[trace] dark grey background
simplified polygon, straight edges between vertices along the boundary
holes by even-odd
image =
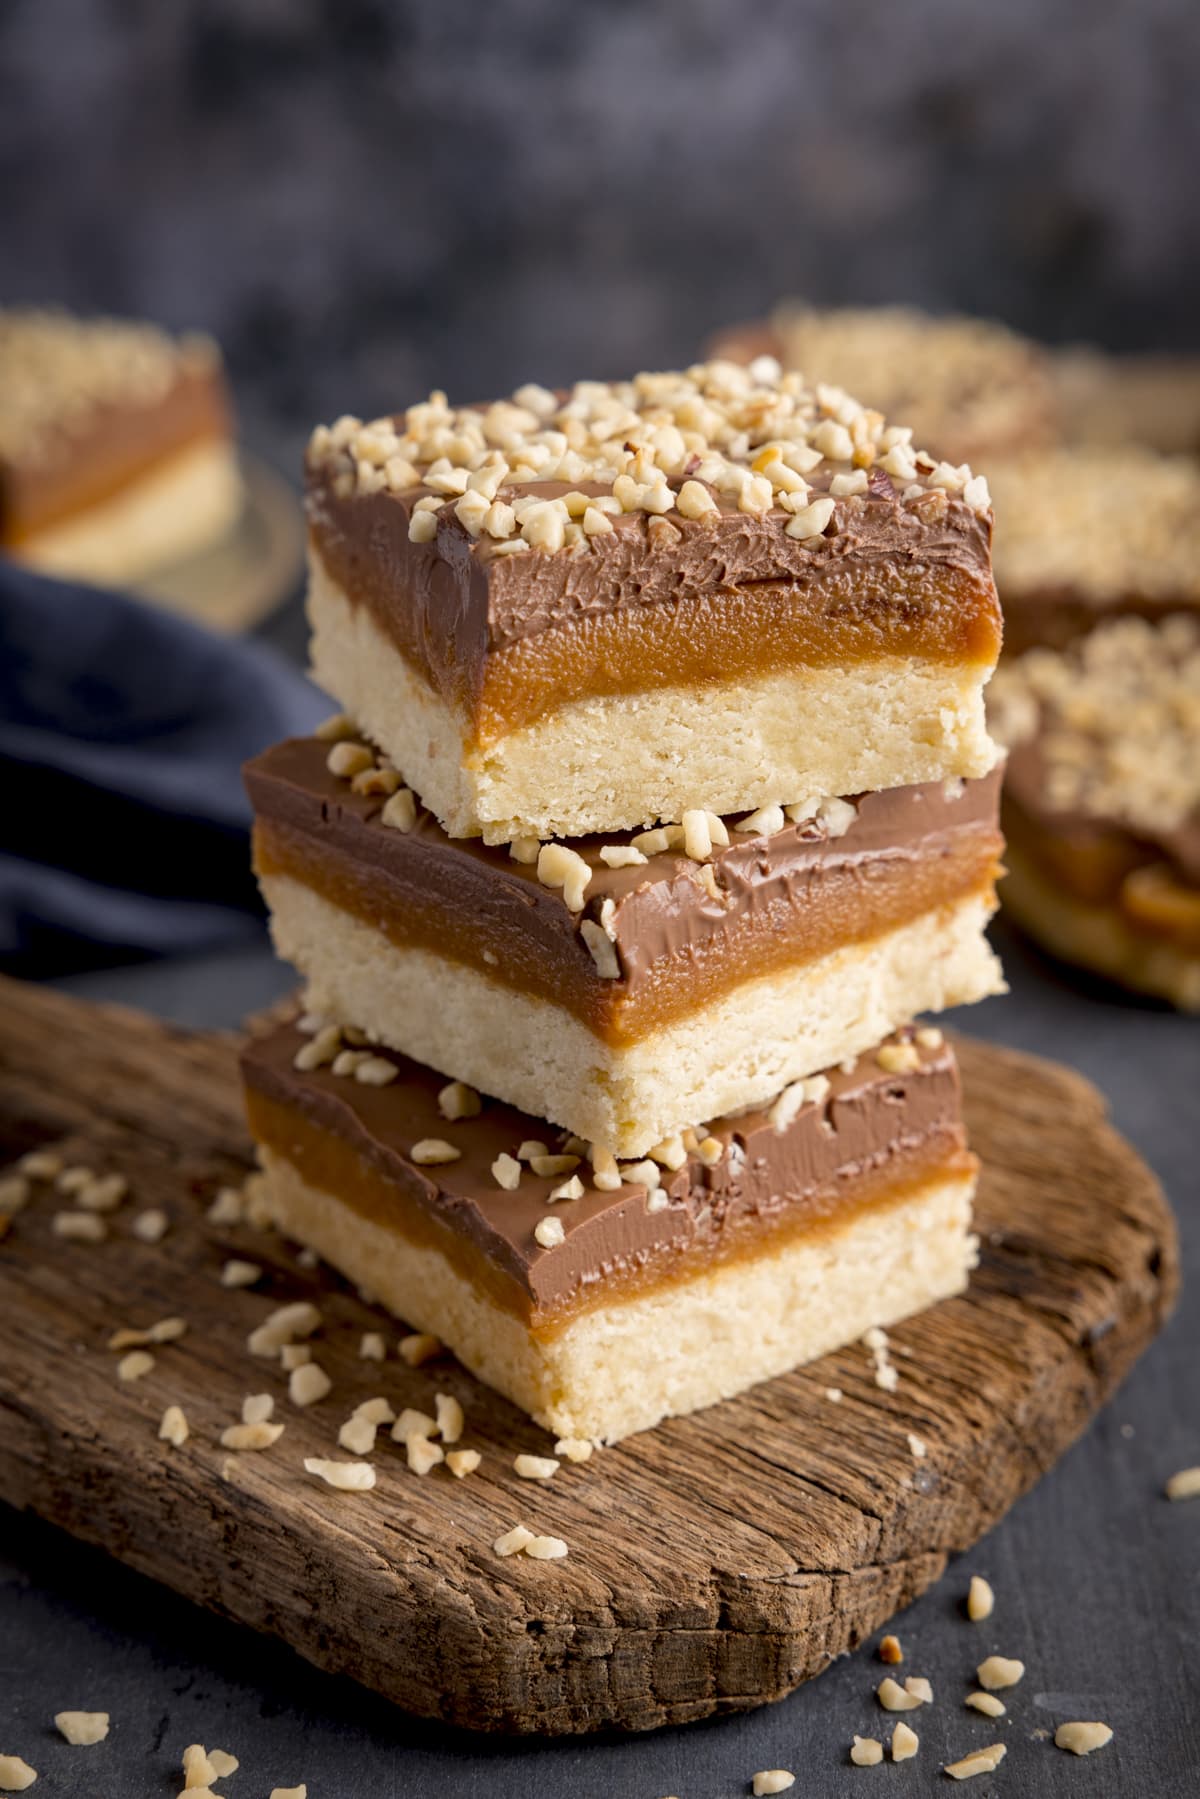
[[[1200,335],[1200,241],[1193,187],[1200,162],[1200,10],[1192,0],[873,0],[808,5],[802,0],[457,0],[175,0],[10,0],[0,7],[0,301],[53,299],[212,327],[225,342],[248,415],[303,426],[346,410],[372,413],[445,385],[455,399],[480,398],[533,377],[550,382],[690,360],[707,333],[793,292],[824,302],[905,300],[990,313],[1054,340],[1085,336],[1117,346],[1194,347]]]
[[[846,1758],[853,1733],[881,1735],[892,1723],[871,1698],[883,1669],[866,1648],[777,1706],[743,1717],[617,1742],[516,1742],[471,1738],[408,1719],[361,1690],[314,1672],[281,1647],[215,1621],[45,1527],[0,1510],[0,1751],[22,1753],[43,1775],[35,1791],[70,1799],[128,1799],[176,1793],[182,1749],[196,1739],[240,1755],[242,1771],[220,1787],[232,1799],[264,1799],[272,1785],[308,1780],[309,1799],[386,1799],[400,1794],[508,1799],[719,1799],[745,1793],[755,1769],[784,1765],[797,1773],[796,1799],[837,1799],[879,1789],[915,1795],[949,1790],[939,1765],[998,1738],[1010,1747],[1000,1772],[963,1790],[1000,1799],[1186,1799],[1200,1791],[1200,1503],[1168,1505],[1161,1489],[1171,1471],[1200,1461],[1200,1318],[1186,1296],[1179,1314],[1087,1436],[1005,1522],[897,1623],[913,1670],[933,1679],[937,1703],[909,1717],[922,1739],[918,1759],[900,1768],[853,1769]],[[1115,1117],[1165,1180],[1182,1222],[1187,1274],[1200,1277],[1200,1131],[1200,1031],[1192,1021],[1067,984],[1011,935],[998,933],[1014,993],[974,1008],[959,1021],[979,1034],[1073,1062],[1105,1088]],[[228,1024],[293,983],[263,952],[193,967],[161,965],[76,979],[74,990],[125,999],[191,1023]],[[976,1663],[992,1650],[1024,1659],[1029,1670],[997,1726],[960,1704]],[[1037,1736],[1069,1717],[1102,1718],[1116,1730],[1114,1744],[1084,1764]],[[114,1728],[105,1746],[72,1749],[55,1738],[51,1714],[63,1707],[111,1710]],[[998,1606],[988,1626],[967,1625],[957,1608],[971,1570],[993,1580]]]

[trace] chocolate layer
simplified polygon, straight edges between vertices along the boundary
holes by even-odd
[[[672,512],[668,523],[633,512],[612,518],[613,531],[578,550],[503,556],[486,536],[474,541],[449,507],[439,513],[437,536],[430,544],[409,542],[409,518],[425,487],[339,498],[332,469],[320,463],[308,471],[307,500],[314,551],[352,604],[364,606],[407,661],[457,715],[469,739],[482,744],[558,708],[564,698],[649,691],[660,686],[744,679],[774,670],[913,656],[988,667],[999,649],[1000,618],[990,566],[990,520],[939,488],[908,504],[882,469],[872,469],[868,492],[839,498],[826,536],[804,541],[787,537],[785,513],[746,514],[715,493],[720,512],[697,521]],[[500,497],[557,498],[569,491],[565,483],[543,482],[506,486]],[[827,490],[832,474],[827,464],[809,478],[814,500]],[[577,491],[599,495],[610,490],[582,480]]]
[[[228,396],[219,365],[203,368],[181,367],[173,384],[159,400],[148,404],[96,404],[69,430],[59,428],[37,458],[0,460],[0,543],[12,548],[90,507],[101,504],[169,458],[203,442],[226,440],[233,430]]]
[[[421,947],[473,967],[486,978],[562,1005],[610,1042],[628,1041],[702,1006],[739,984],[894,929],[931,909],[991,886],[1003,844],[996,824],[1000,771],[978,781],[915,786],[862,795],[848,831],[834,838],[816,818],[767,837],[730,832],[729,847],[716,847],[710,864],[716,897],[702,881],[700,866],[681,853],[666,851],[638,866],[610,869],[599,856],[602,845],[629,843],[632,833],[578,840],[573,846],[593,870],[582,914],[569,911],[560,891],[541,885],[532,866],[516,863],[505,848],[447,836],[432,815],[422,810],[412,833],[397,832],[381,822],[383,799],[358,794],[326,768],[328,745],[311,738],[278,744],[246,767],[246,783],[256,814],[256,866],[260,875],[287,874],[368,923],[401,947]],[[616,952],[620,978],[602,979],[580,928],[584,919],[602,924]]]
[[[826,1095],[803,1106],[782,1132],[755,1110],[710,1127],[722,1153],[710,1168],[695,1154],[675,1173],[663,1169],[658,1193],[632,1183],[611,1194],[594,1189],[586,1160],[578,1168],[586,1190],[581,1198],[548,1204],[549,1193],[568,1176],[538,1177],[525,1166],[517,1192],[502,1191],[490,1171],[496,1159],[535,1138],[556,1152],[562,1137],[546,1125],[490,1100],[477,1117],[447,1124],[437,1106],[441,1077],[402,1056],[386,1052],[399,1071],[393,1084],[375,1088],[325,1069],[299,1074],[292,1064],[306,1038],[288,1023],[246,1049],[241,1060],[251,1127],[258,1140],[293,1162],[303,1178],[407,1238],[437,1242],[458,1266],[536,1328],[552,1329],[573,1312],[636,1286],[698,1273],[709,1263],[764,1247],[772,1235],[827,1228],[864,1205],[884,1203],[941,1165],[963,1166],[966,1156],[957,1068],[949,1046],[913,1046],[919,1063],[910,1073],[887,1073],[870,1054],[848,1071],[830,1070]],[[412,1162],[412,1145],[427,1138],[445,1139],[461,1150],[461,1160],[434,1168]],[[550,1214],[564,1226],[565,1242],[550,1250],[538,1246],[533,1231]]]

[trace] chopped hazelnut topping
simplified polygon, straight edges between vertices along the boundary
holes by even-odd
[[[609,867],[614,869],[631,866],[638,866],[646,863],[647,857],[638,849],[631,844],[626,846],[612,845],[601,846],[598,857]]]
[[[207,1218],[215,1224],[224,1226],[240,1224],[243,1220],[244,1205],[242,1192],[232,1187],[221,1187],[207,1210]]]
[[[322,1317],[316,1306],[306,1301],[291,1303],[273,1311],[247,1339],[247,1346],[251,1354],[268,1357],[276,1357],[284,1346],[312,1335],[320,1328]]]
[[[915,1041],[920,1047],[935,1050],[942,1047],[944,1042],[944,1034],[938,1027],[920,1027],[915,1034]]]
[[[565,1541],[552,1535],[535,1535],[524,1545],[524,1552],[528,1557],[537,1560],[563,1559],[569,1554],[568,1547]]]
[[[283,1371],[290,1374],[293,1370],[313,1360],[313,1349],[309,1343],[284,1343],[279,1350],[279,1359]]]
[[[649,1156],[656,1162],[670,1171],[676,1171],[685,1166],[688,1156],[680,1134],[660,1141],[650,1149]]]
[[[289,1376],[289,1400],[296,1406],[302,1408],[318,1403],[328,1395],[332,1386],[330,1378],[315,1361],[310,1361],[293,1370]]]
[[[460,1479],[477,1470],[481,1463],[482,1458],[479,1450],[469,1449],[455,1449],[447,1452],[445,1460],[448,1470],[455,1478]]]
[[[174,1447],[182,1447],[189,1437],[190,1429],[185,1413],[179,1405],[173,1404],[164,1409],[157,1436]]]
[[[553,1217],[547,1217],[540,1220],[534,1228],[534,1238],[542,1248],[553,1249],[565,1242],[565,1230],[560,1220]],[[579,1189],[582,1193],[582,1184]]]
[[[825,1388],[825,1398],[832,1403],[840,1403],[843,1398],[843,1393],[841,1389],[834,1387]]]
[[[435,1397],[435,1404],[437,1428],[443,1442],[448,1445],[456,1443],[460,1440],[465,1423],[463,1409],[457,1398],[450,1394],[438,1393]]]
[[[398,1076],[399,1070],[396,1064],[385,1057],[377,1055],[367,1055],[354,1069],[354,1078],[358,1083],[373,1087],[381,1087],[391,1084]]]
[[[587,887],[590,883],[592,871],[585,859],[562,844],[548,843],[541,846],[537,862],[537,879],[547,887],[562,889],[564,901],[570,911],[582,911]]]
[[[907,1677],[904,1683],[905,1692],[919,1703],[926,1704],[933,1704],[933,1690],[930,1682],[925,1677]]]
[[[551,1178],[558,1175],[571,1173],[579,1166],[580,1156],[573,1153],[550,1154],[550,1153],[530,1155],[528,1159],[532,1172],[543,1178]]]
[[[68,1710],[55,1713],[55,1725],[67,1743],[77,1746],[90,1746],[103,1741],[109,1733],[110,1715],[106,1712],[88,1712],[77,1710]]]
[[[419,1166],[432,1166],[448,1164],[458,1161],[461,1157],[462,1151],[442,1139],[426,1137],[413,1145],[410,1154],[412,1162]]]
[[[420,1476],[426,1475],[445,1459],[445,1452],[440,1445],[423,1436],[414,1433],[405,1440],[406,1457],[409,1468]]]
[[[293,1059],[293,1067],[302,1072],[309,1072],[334,1061],[342,1046],[341,1030],[335,1025],[325,1027],[308,1040],[297,1052]]]
[[[1057,1728],[1054,1739],[1056,1746],[1079,1756],[1084,1756],[1107,1745],[1113,1737],[1112,1728],[1101,1722],[1072,1721],[1064,1723]]]
[[[519,1186],[521,1174],[521,1164],[517,1159],[506,1153],[501,1153],[491,1165],[491,1173],[498,1186],[507,1191],[516,1191]]]
[[[403,1337],[398,1344],[398,1351],[403,1361],[410,1367],[420,1366],[442,1353],[442,1344],[438,1338],[428,1333],[415,1333]]]
[[[98,1243],[105,1241],[108,1234],[103,1218],[93,1213],[84,1212],[60,1211],[53,1216],[52,1231],[59,1238],[71,1241]]]
[[[883,1746],[879,1740],[855,1735],[850,1752],[850,1760],[857,1766],[873,1766],[883,1762]]]
[[[221,1434],[220,1440],[222,1447],[237,1451],[260,1451],[271,1447],[279,1440],[285,1429],[284,1424],[262,1420],[252,1423],[243,1422],[226,1427]]]
[[[361,1461],[350,1462],[317,1458],[305,1458],[304,1465],[305,1471],[313,1475],[332,1487],[344,1491],[365,1491],[373,1489],[376,1483],[375,1470],[371,1465]]]
[[[359,1358],[379,1362],[384,1362],[386,1355],[385,1340],[380,1332],[366,1332],[361,1335],[359,1350]]]
[[[521,1161],[532,1163],[535,1157],[543,1157],[549,1154],[548,1146],[539,1140],[526,1139],[522,1142],[517,1151],[517,1158]]]
[[[983,1714],[993,1718],[1005,1715],[1007,1709],[1003,1702],[993,1694],[981,1691],[974,1691],[968,1694],[964,1702],[967,1706]]]
[[[925,1442],[919,1435],[909,1432],[907,1436],[907,1441],[910,1452],[915,1460],[920,1460],[925,1458],[927,1454],[927,1446]]]
[[[374,752],[363,743],[348,740],[335,743],[325,760],[329,772],[340,777],[349,778],[372,767],[375,760]]]
[[[493,1542],[494,1553],[501,1557],[507,1557],[524,1552],[530,1542],[535,1541],[534,1534],[522,1525],[516,1525]]]
[[[513,1464],[514,1470],[520,1478],[532,1480],[549,1480],[558,1472],[560,1464],[555,1458],[539,1457],[531,1454],[523,1453],[516,1456]]]
[[[170,1228],[170,1221],[166,1212],[158,1208],[147,1208],[134,1217],[131,1224],[132,1234],[147,1245],[155,1245],[163,1240]]]
[[[876,1053],[876,1062],[885,1072],[896,1074],[908,1073],[919,1069],[921,1065],[919,1053],[912,1043],[884,1043]]]
[[[273,1414],[275,1402],[271,1393],[247,1394],[242,1402],[242,1423],[252,1424],[270,1421]]]
[[[1180,1501],[1200,1496],[1200,1465],[1178,1471],[1168,1479],[1165,1489],[1166,1497],[1172,1501]]]
[[[0,1180],[0,1214],[11,1216],[22,1210],[29,1201],[31,1189],[29,1180],[23,1176],[17,1175]]]
[[[224,1779],[236,1772],[240,1766],[240,1762],[238,1758],[219,1749],[212,1749],[207,1752],[209,1760],[218,1779]]]
[[[581,1178],[577,1175],[573,1175],[550,1191],[547,1197],[548,1202],[565,1201],[575,1200],[583,1197],[585,1189]]]
[[[334,743],[358,737],[358,729],[355,721],[343,712],[338,712],[326,718],[315,727],[314,734],[318,739]]]
[[[437,1103],[441,1116],[451,1122],[476,1116],[481,1113],[483,1103],[479,1094],[472,1088],[461,1082],[456,1081],[448,1084],[439,1091]]]
[[[17,1173],[33,1181],[46,1182],[55,1180],[62,1170],[63,1164],[61,1156],[54,1151],[42,1150],[29,1151],[20,1158],[17,1164]]]
[[[784,829],[786,821],[783,808],[775,803],[758,808],[733,826],[736,833],[749,835],[771,837]]]
[[[907,1690],[907,1682],[904,1688],[893,1678],[888,1675],[877,1687],[877,1696],[880,1703],[886,1710],[893,1712],[915,1709],[924,1702],[922,1698]]]
[[[580,1463],[589,1460],[593,1452],[593,1445],[588,1439],[574,1438],[561,1438],[555,1442],[555,1454],[573,1463]]]
[[[830,1084],[826,1076],[817,1075],[790,1084],[779,1096],[768,1111],[768,1119],[774,1131],[780,1134],[790,1127],[801,1108],[807,1104],[821,1102],[828,1093]]]
[[[981,1686],[988,1690],[1003,1689],[1017,1684],[1022,1678],[1025,1672],[1025,1664],[1019,1660],[1007,1658],[997,1655],[990,1655],[976,1669],[977,1678]]]
[[[880,1660],[888,1664],[894,1665],[902,1663],[904,1658],[902,1648],[899,1639],[894,1635],[890,1634],[884,1636],[879,1645],[878,1652]]]
[[[891,1753],[893,1762],[903,1761],[913,1757],[917,1754],[919,1746],[919,1737],[905,1722],[899,1721],[894,1728],[891,1740]]]
[[[232,1257],[223,1264],[220,1274],[220,1282],[222,1286],[230,1288],[239,1288],[253,1285],[261,1278],[263,1271],[260,1265]]]
[[[83,1165],[71,1165],[64,1168],[55,1181],[56,1190],[65,1196],[72,1196],[93,1182],[97,1177],[92,1169]]]
[[[945,1765],[944,1772],[956,1780],[968,1779],[984,1773],[994,1772],[1006,1754],[1006,1745],[998,1744],[974,1751],[955,1763]]]
[[[653,1193],[660,1187],[661,1175],[658,1165],[652,1160],[644,1160],[624,1165],[621,1171],[623,1184],[643,1185],[649,1193]]]
[[[437,1433],[437,1423],[434,1417],[415,1408],[405,1407],[394,1421],[391,1432],[392,1440],[406,1444],[412,1437],[430,1438]]]
[[[994,1594],[990,1585],[982,1576],[972,1575],[969,1585],[966,1603],[967,1615],[971,1621],[983,1621],[991,1616],[994,1608]]]
[[[510,858],[523,865],[536,865],[542,847],[539,838],[532,836],[518,836],[509,843],[508,850]]]
[[[755,1796],[779,1794],[791,1788],[795,1783],[795,1775],[783,1768],[758,1771],[752,1778],[752,1791]]]
[[[203,1747],[198,1744],[192,1744],[185,1749],[182,1760],[184,1775],[184,1792],[209,1787],[218,1776]]]
[[[145,1377],[155,1366],[155,1356],[144,1350],[134,1350],[123,1356],[117,1366],[118,1379],[125,1383],[131,1383]]]
[[[401,787],[387,800],[380,814],[381,824],[404,833],[410,833],[416,825],[416,801],[413,792],[406,787]]]
[[[589,919],[582,919],[580,926],[580,931],[600,977],[607,980],[618,980],[622,974],[614,942],[600,925]]]

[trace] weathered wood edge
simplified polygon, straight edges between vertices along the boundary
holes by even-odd
[[[81,1251],[37,1238],[25,1252],[26,1216],[0,1252],[0,1497],[30,1508],[220,1613],[281,1636],[317,1665],[348,1673],[410,1710],[471,1727],[556,1733],[611,1727],[642,1729],[755,1706],[783,1695],[868,1634],[940,1576],[948,1557],[983,1535],[1079,1433],[1163,1323],[1177,1280],[1173,1222],[1156,1180],[1107,1122],[1096,1090],[1060,1066],[973,1042],[960,1045],[976,1140],[987,1148],[1008,1116],[1004,1165],[994,1158],[984,1196],[985,1256],[971,1296],[913,1323],[914,1363],[949,1330],[1001,1356],[1003,1379],[981,1361],[971,1387],[923,1395],[930,1455],[918,1468],[896,1455],[895,1430],[853,1351],[596,1459],[584,1479],[544,1497],[546,1521],[573,1542],[568,1564],[497,1563],[487,1544],[520,1510],[511,1482],[474,1478],[451,1489],[412,1482],[372,1510],[285,1478],[267,1457],[231,1458],[199,1442],[173,1457],[154,1441],[147,1394],[115,1446],[103,1425],[114,1387],[111,1363],[95,1354],[96,1335],[120,1319],[230,1304],[211,1282],[196,1294],[180,1258],[188,1231],[200,1233],[198,1196],[244,1169],[247,1153],[229,1040],[176,1032],[134,1015],[4,983],[0,988],[0,1114],[12,1152],[60,1134],[142,1161],[137,1186],[145,1204],[171,1193],[181,1222],[160,1253],[138,1249],[115,1300],[80,1300]],[[1071,1177],[1096,1211],[1093,1246],[1073,1262],[1044,1237],[1044,1134],[1053,1118]],[[868,1466],[848,1475],[829,1460],[795,1470],[828,1422],[819,1395],[836,1381],[852,1405],[835,1422]],[[219,1344],[188,1337],[174,1363],[240,1394]],[[489,1395],[492,1441],[522,1448],[541,1444],[534,1428]],[[272,1303],[303,1279],[290,1255],[250,1251],[273,1268]],[[674,1483],[695,1493],[681,1544],[664,1521]],[[332,1309],[361,1328],[380,1321],[340,1288]],[[296,1454],[329,1452],[303,1441],[307,1414],[288,1424]],[[334,1375],[363,1376],[332,1349],[321,1357]],[[82,1312],[71,1338],[61,1328],[66,1307]]]

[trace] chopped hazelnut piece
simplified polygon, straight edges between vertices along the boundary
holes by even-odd
[[[912,1072],[920,1068],[920,1057],[915,1045],[902,1042],[883,1044],[876,1053],[876,1062],[886,1072],[896,1074]]]
[[[260,1420],[256,1422],[243,1422],[226,1427],[222,1430],[220,1440],[222,1447],[238,1451],[258,1451],[272,1447],[284,1432],[284,1424]]]
[[[549,1480],[558,1472],[560,1464],[555,1458],[541,1457],[526,1453],[515,1456],[513,1465],[515,1473],[521,1478],[535,1480]]]
[[[416,822],[416,799],[412,791],[403,786],[388,798],[380,814],[381,824],[404,833],[409,833],[414,829]]]
[[[391,1431],[392,1439],[406,1444],[413,1436],[430,1437],[436,1434],[438,1426],[434,1417],[415,1408],[405,1407],[395,1420]]]
[[[971,1621],[983,1621],[991,1616],[994,1608],[994,1594],[990,1585],[982,1576],[972,1575],[969,1585],[966,1603],[967,1615]]]
[[[235,1225],[243,1222],[244,1206],[243,1196],[240,1190],[227,1186],[219,1189],[208,1209],[207,1216],[212,1223],[219,1225]]]
[[[779,1794],[791,1788],[795,1783],[795,1775],[783,1768],[758,1771],[752,1778],[752,1791],[755,1796]]]
[[[315,727],[314,735],[319,739],[333,743],[356,737],[359,730],[353,719],[343,712],[337,712],[323,720]]]
[[[368,1054],[358,1063],[353,1072],[353,1078],[360,1084],[373,1087],[382,1087],[390,1084],[398,1078],[399,1070],[394,1062],[383,1056]]]
[[[555,1442],[555,1454],[564,1458],[573,1463],[581,1463],[589,1460],[593,1452],[593,1445],[588,1439],[574,1438],[561,1438]]]
[[[578,1167],[581,1159],[579,1155],[574,1153],[529,1155],[529,1164],[533,1172],[540,1177],[547,1178],[570,1173]]]
[[[591,919],[582,919],[580,926],[580,931],[600,979],[617,980],[621,975],[621,968],[614,943],[602,926]]]
[[[549,1202],[576,1200],[584,1196],[584,1184],[578,1175],[573,1175],[552,1190],[547,1197]]]
[[[1112,1739],[1113,1733],[1112,1728],[1101,1722],[1070,1721],[1057,1727],[1054,1739],[1056,1746],[1079,1756],[1084,1756],[1107,1745]]]
[[[454,1449],[447,1452],[445,1459],[447,1468],[455,1478],[460,1479],[477,1470],[482,1460],[480,1452],[473,1449]]]
[[[74,1164],[64,1168],[56,1179],[55,1184],[56,1190],[65,1196],[69,1197],[77,1193],[97,1178],[93,1170],[85,1165]]]
[[[566,1541],[551,1535],[536,1535],[525,1545],[524,1553],[533,1560],[564,1559],[569,1553]]]
[[[545,1249],[551,1249],[561,1246],[565,1241],[564,1227],[558,1218],[548,1217],[540,1220],[535,1227],[534,1236],[539,1246]]]
[[[227,1288],[240,1288],[253,1285],[261,1278],[263,1271],[259,1265],[236,1258],[231,1258],[224,1263],[220,1272],[220,1284]]]
[[[904,1683],[905,1692],[919,1703],[926,1704],[933,1704],[933,1690],[930,1682],[924,1677],[907,1677]]]
[[[1166,1497],[1172,1501],[1180,1501],[1200,1496],[1200,1465],[1181,1470],[1172,1475],[1167,1482],[1165,1487]]]
[[[938,1027],[920,1027],[915,1034],[915,1041],[921,1047],[933,1050],[943,1047],[944,1042],[944,1034]]]
[[[156,1358],[145,1350],[134,1350],[124,1356],[117,1366],[118,1379],[126,1383],[137,1381],[153,1370]]]
[[[512,1192],[519,1188],[521,1173],[521,1164],[517,1159],[506,1153],[501,1153],[491,1165],[491,1173],[497,1184],[502,1190]]]
[[[386,1355],[386,1347],[383,1335],[378,1332],[367,1332],[362,1334],[359,1347],[359,1358],[379,1362],[384,1362]]]
[[[988,1690],[1003,1689],[1015,1685],[1022,1679],[1025,1672],[1025,1664],[1020,1660],[1007,1658],[997,1655],[990,1655],[976,1669],[977,1678],[981,1686]]]
[[[927,1446],[922,1438],[914,1433],[909,1432],[907,1436],[907,1441],[910,1452],[915,1460],[920,1460],[925,1458],[927,1454]]]
[[[30,1181],[24,1175],[10,1175],[0,1181],[0,1214],[13,1215],[22,1210],[29,1201],[31,1190]]]
[[[412,1147],[410,1154],[411,1160],[418,1166],[434,1166],[452,1163],[461,1158],[461,1151],[443,1139],[429,1138],[417,1141]]]
[[[228,1753],[218,1749],[210,1749],[208,1753],[208,1757],[218,1779],[224,1779],[237,1771],[240,1766],[240,1762],[238,1758]]]
[[[889,1676],[880,1683],[877,1689],[877,1696],[880,1703],[886,1710],[894,1712],[914,1709],[924,1702],[921,1698],[902,1687],[895,1679]]]
[[[273,1396],[267,1393],[245,1395],[242,1405],[242,1423],[253,1424],[269,1421],[273,1415],[275,1402]]]
[[[421,1476],[428,1474],[432,1468],[443,1461],[445,1453],[441,1446],[426,1437],[413,1434],[408,1437],[405,1443],[406,1456],[409,1468]]]
[[[326,757],[328,771],[336,776],[348,779],[372,767],[375,760],[373,752],[364,744],[351,740],[343,740],[334,744]]]
[[[188,1439],[190,1431],[186,1416],[179,1404],[172,1404],[165,1409],[159,1426],[158,1435],[159,1439],[167,1442],[174,1447],[181,1447]]]
[[[895,1665],[902,1663],[904,1658],[902,1649],[899,1639],[894,1635],[890,1634],[884,1636],[879,1645],[878,1651],[879,1659],[885,1663]]]
[[[314,1334],[322,1322],[321,1312],[311,1302],[299,1301],[277,1309],[247,1338],[247,1346],[251,1354],[267,1357],[276,1357],[285,1345]]]
[[[530,1542],[534,1541],[534,1534],[525,1527],[518,1524],[495,1540],[492,1546],[494,1551],[498,1556],[505,1557],[523,1553]]]
[[[995,1771],[1006,1754],[1006,1745],[996,1744],[985,1748],[976,1750],[955,1763],[945,1765],[944,1772],[956,1780],[964,1780],[978,1775]]]
[[[305,1458],[304,1470],[334,1488],[343,1491],[367,1491],[373,1489],[376,1483],[375,1469],[369,1464],[362,1462],[350,1462],[317,1458]]]
[[[283,1345],[279,1351],[280,1364],[284,1372],[289,1373],[313,1359],[313,1349],[309,1343],[292,1343]]]
[[[314,1361],[310,1361],[293,1370],[289,1376],[289,1399],[293,1405],[302,1408],[318,1403],[326,1397],[332,1388],[332,1382],[324,1370]]]
[[[545,886],[562,889],[564,901],[570,911],[582,911],[587,887],[590,883],[592,871],[585,859],[562,844],[548,843],[541,846],[537,862],[537,878]]]
[[[855,1735],[850,1752],[850,1760],[857,1766],[875,1766],[883,1761],[883,1745],[879,1740]]]
[[[54,1215],[52,1222],[53,1233],[59,1238],[70,1241],[100,1243],[107,1239],[108,1231],[102,1217],[89,1212],[60,1211]]]
[[[894,1763],[910,1759],[918,1753],[919,1741],[916,1733],[905,1722],[901,1721],[895,1725],[891,1740],[891,1752]]]
[[[966,1698],[964,1702],[967,1706],[985,1715],[993,1718],[1005,1715],[1007,1709],[1003,1702],[993,1694],[981,1691],[972,1691]]]
[[[110,1715],[106,1712],[88,1712],[77,1710],[67,1710],[55,1713],[55,1725],[67,1743],[77,1746],[89,1746],[103,1741],[109,1733]]]
[[[600,859],[611,869],[645,864],[647,857],[638,849],[631,844],[626,846],[608,845],[601,847],[599,851]]]
[[[183,1755],[184,1791],[209,1787],[218,1776],[203,1747],[198,1744],[192,1744],[186,1748]]]
[[[23,1155],[17,1163],[17,1173],[33,1181],[54,1181],[63,1169],[62,1157],[54,1151],[42,1150],[34,1150]]]
[[[398,1343],[398,1351],[402,1359],[409,1367],[417,1367],[442,1353],[442,1344],[438,1338],[428,1333],[415,1333],[403,1337]]]
[[[170,1227],[170,1221],[166,1212],[158,1208],[147,1208],[136,1215],[132,1220],[131,1227],[132,1234],[147,1245],[155,1245],[162,1241]]]
[[[435,1397],[435,1405],[437,1428],[443,1442],[448,1445],[458,1442],[462,1434],[465,1420],[462,1405],[455,1396],[439,1392]]]
[[[482,1110],[482,1100],[478,1092],[464,1083],[456,1081],[448,1084],[439,1091],[437,1101],[440,1114],[446,1120],[452,1122],[479,1115]]]

